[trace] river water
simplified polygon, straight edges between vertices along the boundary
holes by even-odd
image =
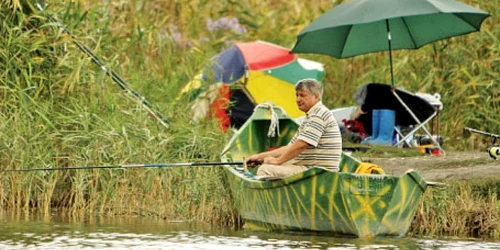
[[[203,224],[197,224],[180,221],[166,221],[147,218],[109,217],[66,218],[53,215],[41,217],[8,214],[0,212],[0,249],[142,249],[214,249],[218,250],[257,249],[500,249],[500,242],[468,239],[427,239],[407,237],[399,238],[357,239],[353,238],[331,237],[306,233],[278,233],[244,230],[236,231],[229,229],[215,229]]]

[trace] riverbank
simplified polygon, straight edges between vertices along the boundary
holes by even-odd
[[[445,182],[450,181],[490,178],[496,176],[500,176],[500,161],[491,159],[486,152],[480,151],[448,151],[445,156],[436,156],[425,154],[420,156],[406,157],[375,157],[360,157],[364,161],[369,161],[382,167],[387,174],[399,175],[404,173],[409,169],[416,169],[427,181],[441,181]]]

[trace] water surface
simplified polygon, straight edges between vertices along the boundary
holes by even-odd
[[[182,221],[168,221],[145,218],[123,217],[102,217],[71,218],[53,215],[41,217],[0,213],[0,249],[146,249],[214,249],[218,250],[257,249],[500,249],[500,242],[468,239],[422,239],[409,237],[397,238],[362,239],[335,237],[306,233],[279,233],[243,230],[237,231],[226,228],[213,228],[208,225],[191,223]]]

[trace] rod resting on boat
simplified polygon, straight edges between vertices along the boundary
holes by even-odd
[[[0,172],[21,172],[42,171],[46,171],[69,170],[75,170],[98,169],[117,169],[140,168],[153,168],[174,167],[197,166],[209,166],[232,165],[243,165],[245,162],[200,162],[198,163],[169,163],[147,164],[131,164],[119,165],[97,166],[79,166],[71,167],[49,168],[44,168],[22,169],[15,169],[1,170]]]

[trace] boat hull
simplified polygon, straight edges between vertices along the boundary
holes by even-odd
[[[291,230],[325,232],[332,235],[347,235],[359,237],[392,236],[403,236],[407,233],[415,214],[422,196],[427,186],[427,182],[415,171],[411,170],[400,176],[380,174],[355,174],[361,162],[351,156],[342,154],[339,173],[319,167],[312,167],[301,173],[280,179],[266,180],[255,178],[255,169],[238,168],[229,165],[223,166],[234,204],[246,227],[256,226],[270,230],[286,231]],[[270,123],[264,122],[277,114],[269,115],[265,113],[256,113],[235,135],[223,151],[222,159],[227,162],[244,160],[245,156],[262,151],[270,147],[278,147],[286,142],[298,127],[295,121],[284,118],[279,121],[280,137],[285,139],[262,140],[256,139],[264,136],[262,130],[266,131]]]
[[[402,236],[406,234],[415,214],[420,198],[426,187],[425,181],[415,172],[411,171],[399,177],[380,175],[370,175],[336,172],[332,172],[319,168],[310,169],[300,174],[279,180],[269,181],[254,181],[239,173],[231,167],[225,167],[226,174],[235,204],[240,215],[246,222],[248,226],[252,225],[280,231],[292,230],[329,232],[333,235],[350,235],[360,237],[389,236]]]

